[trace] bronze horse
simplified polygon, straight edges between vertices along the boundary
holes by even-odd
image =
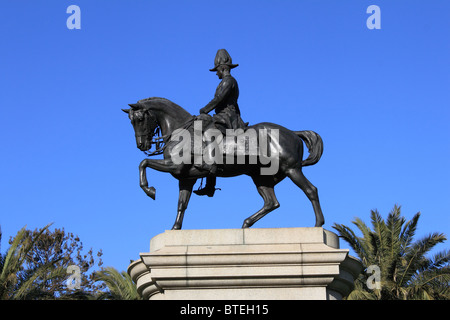
[[[177,164],[171,159],[175,144],[190,143],[193,141],[175,141],[171,140],[173,133],[178,129],[184,128],[188,129],[196,118],[176,104],[164,98],[153,97],[139,101],[135,104],[130,104],[131,109],[122,109],[129,117],[134,128],[137,146],[141,151],[148,152],[155,144],[158,151],[163,154],[163,159],[145,159],[139,164],[140,186],[149,197],[155,199],[155,187],[148,187],[146,171],[147,167],[163,172],[171,173],[179,182],[179,195],[177,215],[172,230],[181,229],[184,215],[194,186],[198,178],[208,177],[209,172],[190,164],[183,163]],[[254,214],[244,220],[242,228],[248,228],[267,214],[280,206],[274,192],[274,186],[287,176],[303,191],[311,202],[315,213],[316,227],[320,227],[324,224],[324,220],[319,201],[317,188],[306,179],[302,172],[302,167],[312,165],[318,162],[323,152],[323,143],[321,137],[313,131],[292,131],[276,124],[270,123],[261,123],[247,127],[258,132],[262,130],[278,130],[278,140],[275,145],[278,163],[278,169],[275,174],[267,175],[261,174],[261,169],[264,165],[260,162],[252,164],[224,163],[216,173],[218,177],[231,177],[245,174],[251,177],[264,201],[263,207]],[[303,161],[303,141],[310,152],[308,158]],[[161,137],[156,137],[160,133]]]

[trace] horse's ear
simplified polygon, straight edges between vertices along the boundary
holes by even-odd
[[[129,114],[130,110],[131,109],[121,109],[122,111],[128,114]]]
[[[142,108],[143,107],[139,104],[129,104],[129,105],[133,110],[137,110]]]

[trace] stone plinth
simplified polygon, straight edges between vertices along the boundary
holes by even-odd
[[[140,259],[131,263],[127,270],[144,299],[185,300],[183,299],[204,300],[213,299],[228,300],[321,299],[340,299],[348,294],[352,289],[354,280],[362,270],[362,265],[358,260],[348,255],[349,250],[339,248],[339,240],[337,235],[322,228],[285,228],[255,229],[181,230],[167,231],[152,238],[150,244],[150,252],[140,254]]]

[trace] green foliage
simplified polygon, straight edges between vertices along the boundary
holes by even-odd
[[[104,292],[97,296],[97,299],[116,300],[142,300],[138,293],[135,285],[132,281],[131,277],[124,271],[120,272],[115,269],[111,267],[107,267],[98,272],[95,273],[95,279],[103,282],[107,286],[108,290]]]
[[[436,245],[445,241],[446,237],[441,233],[433,233],[418,240],[414,241],[414,237],[417,229],[420,213],[415,214],[413,218],[407,222],[401,215],[401,208],[395,205],[385,221],[376,210],[371,212],[370,216],[372,229],[367,226],[361,219],[357,218],[352,222],[363,235],[358,237],[353,230],[347,226],[340,224],[334,224],[333,227],[355,252],[364,265],[365,271],[371,264],[379,267],[381,271],[381,289],[371,289],[367,288],[367,280],[371,275],[364,272],[355,282],[355,290],[346,298],[351,299],[405,300],[410,299],[450,299],[450,267],[449,263],[450,257],[450,252],[446,250],[439,252],[430,258],[426,256]]]
[[[82,252],[83,245],[79,238],[71,233],[67,233],[62,229],[55,229],[52,233],[49,229],[50,224],[41,229],[32,231],[22,228],[14,238],[9,241],[10,247],[4,255],[0,254],[0,299],[84,299],[91,298],[100,288],[94,284],[93,275],[87,273],[95,265],[92,250],[85,254]],[[81,288],[76,290],[67,289],[67,280],[69,276],[66,269],[71,265],[76,265],[80,267],[81,275]],[[101,251],[97,253],[98,259],[102,255]],[[100,258],[98,265],[102,263]]]
[[[6,300],[79,299],[137,300],[141,299],[133,282],[126,272],[119,273],[116,269],[108,267],[96,273],[90,271],[93,267],[102,265],[101,250],[97,253],[98,262],[96,264],[92,248],[84,254],[82,241],[72,233],[67,233],[62,229],[55,229],[52,233],[49,229],[50,225],[38,230],[30,231],[25,228],[21,229],[14,238],[9,241],[10,246],[5,254],[0,254],[0,300]],[[80,270],[81,283],[79,289],[68,289],[67,281],[70,276],[67,272],[69,266],[78,266]]]
[[[41,289],[41,285],[35,285],[34,283],[38,277],[45,281],[50,280],[61,273],[61,269],[56,269],[51,272],[47,272],[48,265],[35,266],[34,270],[25,270],[23,266],[30,252],[44,231],[48,229],[48,225],[40,230],[34,239],[27,238],[27,233],[25,228],[21,229],[10,243],[11,245],[8,251],[3,256],[0,252],[0,299],[27,299]],[[1,241],[1,233],[0,236]]]

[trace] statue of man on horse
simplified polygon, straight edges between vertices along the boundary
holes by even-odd
[[[295,131],[274,123],[266,122],[258,123],[250,126],[242,121],[238,103],[239,89],[236,81],[229,72],[238,65],[232,63],[232,59],[225,49],[219,49],[216,55],[213,69],[221,81],[217,88],[213,99],[204,107],[200,109],[200,115],[194,116],[175,103],[167,99],[158,97],[150,97],[129,105],[130,109],[122,109],[128,116],[134,129],[137,148],[146,153],[148,157],[163,154],[163,159],[143,159],[139,165],[139,184],[146,195],[155,200],[156,190],[153,186],[149,186],[146,169],[150,168],[157,171],[169,173],[179,181],[179,192],[177,212],[173,230],[181,229],[184,217],[194,185],[199,178],[207,178],[206,187],[193,192],[199,195],[214,196],[216,177],[232,177],[243,175],[250,176],[264,202],[263,207],[243,221],[242,228],[248,228],[266,215],[280,206],[273,188],[287,177],[302,190],[310,201],[314,210],[316,227],[321,227],[325,222],[319,200],[317,188],[303,175],[302,168],[316,164],[321,158],[323,151],[323,143],[319,134],[311,130]],[[217,151],[202,142],[212,142],[207,136],[209,128],[216,130],[218,137],[225,136],[225,147],[219,155],[219,159],[232,158],[230,162],[211,162],[210,159],[216,159],[217,154],[212,155],[212,150]],[[242,136],[249,136],[248,150],[232,143],[228,144],[229,137],[234,136],[237,141],[243,141]],[[257,161],[240,162],[241,154]],[[310,154],[303,160],[304,143]],[[257,149],[256,158],[252,154],[250,146]],[[197,157],[200,153],[209,158],[207,162],[204,157]],[[215,113],[212,117],[208,113],[215,109]],[[270,150],[270,157],[264,152]],[[272,168],[273,163],[275,170],[263,170]],[[154,145],[155,151],[149,152]],[[195,128],[200,124],[201,130]],[[200,135],[203,130],[205,137]],[[253,138],[248,134],[253,132]],[[192,153],[192,143],[195,149]],[[181,157],[184,161],[177,161]]]

